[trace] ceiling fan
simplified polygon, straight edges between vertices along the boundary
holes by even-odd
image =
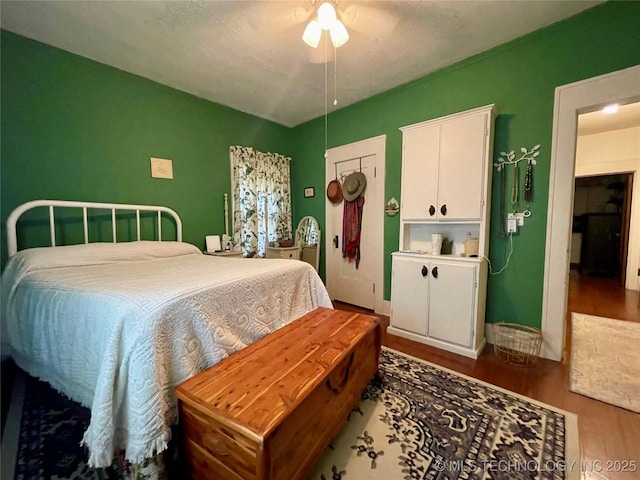
[[[349,39],[349,35],[347,29],[340,19],[332,2],[330,1],[324,1],[317,6],[317,16],[311,19],[305,29],[302,38],[305,43],[313,48],[317,48],[323,31],[329,31],[331,41],[334,47],[337,48],[345,44]]]
[[[327,32],[333,47],[337,48],[347,43],[350,38],[349,30],[367,34],[374,34],[378,38],[383,38],[391,34],[400,19],[389,10],[380,6],[386,3],[391,6],[391,2],[376,2],[376,6],[368,5],[364,2],[343,4],[340,0],[309,0],[309,8],[299,7],[293,9],[293,17],[296,24],[306,25],[301,32],[303,41],[312,48],[317,48],[323,31]]]

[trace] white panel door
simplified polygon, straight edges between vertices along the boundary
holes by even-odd
[[[328,236],[326,240],[327,248],[327,289],[332,300],[337,300],[369,309],[374,309],[375,301],[374,282],[375,284],[376,243],[375,215],[380,213],[375,207],[377,194],[375,176],[376,154],[345,160],[337,159],[335,165],[338,178],[344,178],[354,171],[361,170],[367,180],[367,186],[363,193],[365,200],[362,219],[360,245],[360,262],[357,269],[355,262],[350,262],[342,256],[343,234],[343,220],[344,202],[331,206],[328,212],[327,224]]]
[[[438,166],[440,125],[427,125],[403,131],[403,152],[401,205],[400,212],[403,220],[413,220],[436,219],[436,209],[438,202]]]
[[[430,264],[429,275],[429,337],[465,346],[471,346],[472,332],[476,299],[476,292],[475,279],[477,265],[435,261]]]
[[[428,263],[421,259],[413,259],[394,256],[392,260],[392,309],[390,323],[394,327],[418,334],[427,336],[428,327],[427,310],[429,302],[428,295],[428,277],[423,275],[423,269],[428,269]]]
[[[483,187],[485,171],[489,167],[484,163],[486,127],[487,115],[483,113],[455,119],[442,125],[440,132],[440,159],[438,181],[438,202],[437,211],[439,220],[480,220],[482,212]]]

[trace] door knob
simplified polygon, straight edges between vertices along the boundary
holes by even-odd
[[[336,234],[333,240],[334,246],[335,248],[339,248],[339,236],[337,235]]]
[[[447,213],[447,208],[446,204],[444,204],[442,205],[440,210],[442,215],[446,215]]]
[[[435,208],[432,204],[431,206],[430,204],[429,211],[430,216],[433,216],[435,213]]]
[[[421,272],[423,277],[429,276],[428,275],[428,268],[426,266],[422,266]]]
[[[432,274],[434,278],[437,278],[438,276],[438,268],[437,266],[432,268]]]

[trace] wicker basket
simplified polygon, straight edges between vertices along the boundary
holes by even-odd
[[[529,367],[535,365],[538,357],[542,341],[542,334],[539,329],[522,325],[510,323],[498,323],[494,325],[494,350],[497,356],[508,363],[515,365]]]

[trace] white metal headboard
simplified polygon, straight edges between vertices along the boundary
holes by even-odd
[[[111,210],[113,243],[116,243],[116,210],[136,211],[137,240],[140,241],[140,212],[157,212],[158,218],[158,240],[162,241],[161,216],[163,212],[173,217],[176,223],[177,241],[182,241],[182,221],[176,212],[168,207],[159,206],[105,203],[55,200],[34,200],[23,204],[14,209],[8,217],[6,222],[7,228],[7,246],[9,258],[17,253],[17,236],[16,225],[19,218],[22,214],[31,209],[44,206],[49,208],[49,218],[51,246],[56,246],[55,233],[54,207],[61,207],[82,208],[84,233],[84,242],[89,244],[88,233],[88,221],[87,212],[88,208]]]

